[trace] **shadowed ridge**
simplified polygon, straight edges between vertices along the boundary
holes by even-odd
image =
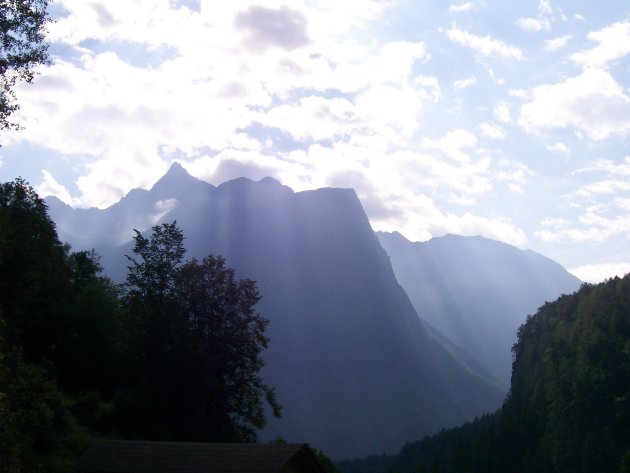
[[[294,192],[290,187],[282,185],[278,180],[268,176],[258,181],[255,181],[245,177],[241,177],[227,181],[219,185],[217,188],[221,193],[237,194],[242,193],[265,195],[287,195],[294,194]]]

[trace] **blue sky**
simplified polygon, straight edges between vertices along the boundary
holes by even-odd
[[[481,235],[537,251],[554,259],[585,280],[594,281],[630,271],[630,6],[626,1],[551,0],[514,2],[491,0],[450,3],[442,0],[384,1],[362,0],[229,1],[193,0],[56,0],[50,10],[57,21],[49,26],[53,65],[42,69],[34,84],[18,88],[18,99],[23,108],[15,117],[25,130],[0,136],[0,180],[24,176],[42,195],[56,195],[72,206],[109,206],[134,187],[149,187],[177,160],[193,175],[215,184],[241,176],[257,179],[270,175],[297,191],[328,186],[355,187],[375,230],[397,230],[416,242],[447,233]]]

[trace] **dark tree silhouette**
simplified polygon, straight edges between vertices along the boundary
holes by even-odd
[[[119,408],[125,421],[122,428],[131,434],[155,439],[235,441],[256,439],[254,429],[265,425],[264,402],[268,401],[275,415],[281,414],[273,390],[263,383],[258,373],[264,364],[260,354],[269,341],[264,335],[268,322],[253,310],[260,298],[253,280],[236,280],[234,270],[224,267],[224,259],[210,256],[199,262],[195,259],[182,264],[185,252],[182,233],[174,222],[153,227],[151,236],[146,237],[136,230],[134,256],[128,256],[130,263],[127,281],[121,287],[128,320],[130,338],[128,360],[127,385],[131,387],[119,400]]]

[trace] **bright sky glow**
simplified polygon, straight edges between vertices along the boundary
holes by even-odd
[[[149,187],[177,160],[194,175],[214,184],[242,176],[258,179],[270,175],[296,190],[331,186],[355,188],[376,230],[398,230],[413,241],[446,234],[481,235],[538,251],[558,261],[584,280],[597,281],[630,270],[630,5],[616,1],[552,0],[536,2],[411,0],[274,0],[217,2],[209,0],[55,0],[50,9],[57,21],[48,28],[54,65],[43,69],[35,84],[18,89],[22,132],[0,135],[0,178],[4,181],[23,175],[43,195],[55,195],[73,206],[109,206],[134,187]]]

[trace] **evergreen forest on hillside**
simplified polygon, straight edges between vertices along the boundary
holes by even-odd
[[[239,280],[221,257],[209,256],[200,261],[184,259],[183,235],[174,223],[155,226],[148,237],[137,231],[126,282],[118,287],[100,273],[98,257],[94,252],[72,252],[68,246],[60,243],[45,204],[23,180],[1,184],[0,190],[0,471],[13,473],[70,471],[73,460],[92,436],[181,441],[255,441],[255,430],[265,425],[265,405],[269,405],[274,416],[281,415],[274,391],[258,376],[263,363],[260,353],[269,342],[265,334],[268,322],[254,310],[260,298],[254,281]]]
[[[630,472],[630,274],[596,285],[584,284],[579,291],[544,305],[519,328],[517,342],[513,348],[513,368],[511,390],[501,410],[461,426],[406,445],[397,456],[372,456],[366,459],[344,462],[341,466],[344,473],[489,473],[493,472],[548,473]]]

